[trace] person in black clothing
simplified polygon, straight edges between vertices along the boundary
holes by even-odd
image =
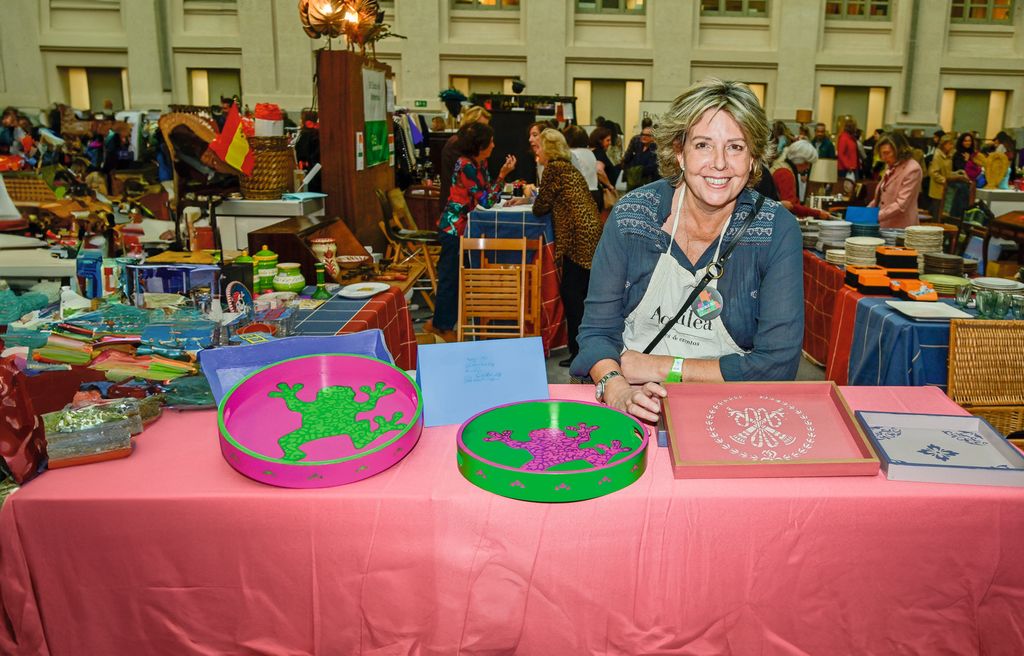
[[[633,138],[623,157],[622,163],[627,185],[630,190],[652,182],[659,178],[656,148],[654,140],[652,123],[649,118],[645,118],[642,123],[641,133]]]
[[[594,153],[596,159],[603,167],[603,171],[604,179],[601,178],[602,172],[601,166],[599,166],[599,179],[603,185],[614,190],[614,185],[619,175],[620,169],[611,162],[606,152],[612,142],[612,133],[607,127],[598,127],[591,132],[589,141],[590,147]]]

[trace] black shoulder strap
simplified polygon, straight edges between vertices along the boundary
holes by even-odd
[[[720,278],[724,273],[724,266],[733,251],[760,211],[765,199],[763,195],[759,196],[753,208],[746,218],[737,235],[729,244],[716,261],[709,265],[705,274],[696,286],[673,318],[665,324],[656,336],[644,350],[644,354],[650,354],[653,350],[690,307],[712,279]]]

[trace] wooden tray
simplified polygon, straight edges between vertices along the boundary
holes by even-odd
[[[670,384],[664,406],[673,471],[676,478],[732,478],[873,475],[879,472],[879,459],[833,382],[774,383]]]

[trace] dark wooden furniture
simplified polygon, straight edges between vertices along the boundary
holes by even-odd
[[[418,229],[437,231],[442,207],[439,188],[433,186],[427,187],[420,185],[413,185],[404,191],[405,201]]]
[[[330,237],[335,239],[338,255],[366,255],[366,251],[360,240],[355,237],[343,220],[303,216],[290,218],[252,231],[248,234],[248,247],[250,253],[256,253],[265,246],[278,255],[278,262],[295,262],[300,264],[302,273],[308,283],[312,285],[316,280],[314,264],[319,260],[310,245],[310,240],[319,237]]]
[[[387,162],[356,171],[356,132],[364,132],[362,72],[364,68],[384,71],[387,78],[393,78],[390,67],[364,58],[353,52],[321,49],[316,52],[321,153],[321,165],[322,191],[327,194],[325,215],[341,217],[362,244],[373,245],[375,250],[383,252],[385,244],[378,227],[379,210],[373,190],[391,188],[394,184],[393,167]],[[387,115],[389,136],[393,135],[392,114]]]
[[[1015,241],[1018,245],[1017,260],[1024,267],[1024,211],[1013,211],[996,218],[989,223],[983,241],[982,253],[984,258],[979,267],[979,273],[986,275],[988,248],[991,237],[998,237]]]

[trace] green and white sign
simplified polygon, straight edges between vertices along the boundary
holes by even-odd
[[[389,158],[387,115],[386,110],[386,80],[384,71],[365,68],[362,71],[363,83],[365,150],[365,166],[370,167],[387,162]]]

